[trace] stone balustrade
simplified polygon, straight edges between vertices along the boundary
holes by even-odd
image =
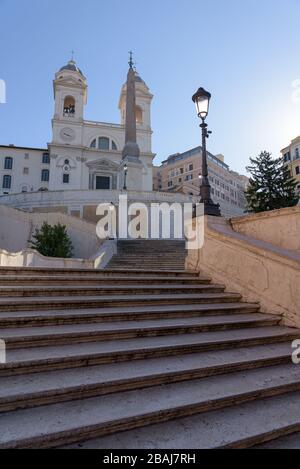
[[[205,234],[204,244],[201,249],[188,251],[186,267],[190,269],[195,269],[202,274],[210,275],[214,282],[224,283],[229,291],[236,291],[242,294],[245,300],[252,302],[260,301],[263,312],[274,314],[282,316],[284,324],[300,328],[300,256],[298,252],[282,248],[264,241],[234,231],[229,222],[222,218],[205,217]],[[277,220],[274,214],[273,221]]]

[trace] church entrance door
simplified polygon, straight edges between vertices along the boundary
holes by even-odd
[[[110,185],[110,177],[104,176],[96,176],[96,190],[108,190],[111,188]]]

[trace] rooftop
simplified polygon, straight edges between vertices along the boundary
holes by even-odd
[[[12,144],[8,145],[0,145],[0,148],[12,149],[29,150],[48,152],[48,148],[40,148],[30,147],[20,146],[16,146]]]
[[[173,164],[179,161],[184,160],[196,154],[198,154],[202,152],[202,147],[198,146],[183,153],[179,153],[171,155],[164,161],[162,163],[164,166]],[[214,155],[209,152],[207,152],[208,158],[216,164],[226,170],[229,170],[229,166],[222,161]]]
[[[60,72],[65,70],[74,71],[80,73],[83,77],[83,74],[81,70],[78,67],[75,61],[72,59],[64,66],[59,70]]]

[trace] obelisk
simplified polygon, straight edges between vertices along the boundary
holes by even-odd
[[[140,159],[140,150],[137,141],[136,116],[136,75],[133,66],[132,52],[130,52],[129,68],[127,76],[126,93],[126,106],[125,129],[125,145],[122,154],[122,162],[120,168],[122,175],[119,179],[121,184],[120,190],[124,187],[125,170],[126,172],[126,190],[140,191],[143,190],[143,165]]]

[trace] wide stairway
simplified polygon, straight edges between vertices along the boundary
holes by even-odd
[[[106,268],[113,269],[139,268],[142,269],[177,270],[185,270],[185,264],[186,253],[185,246],[185,241],[177,240],[126,240],[117,242],[117,255],[114,256]]]
[[[300,331],[280,326],[280,318],[272,315],[261,314],[259,304],[244,303],[239,294],[224,291],[224,286],[213,284],[210,279],[190,271],[113,270],[102,271],[24,268],[0,268],[0,337],[7,343],[7,362],[0,366],[0,448],[158,448],[242,448],[265,444],[269,441],[300,431],[300,367],[291,363],[291,342],[300,337]]]

